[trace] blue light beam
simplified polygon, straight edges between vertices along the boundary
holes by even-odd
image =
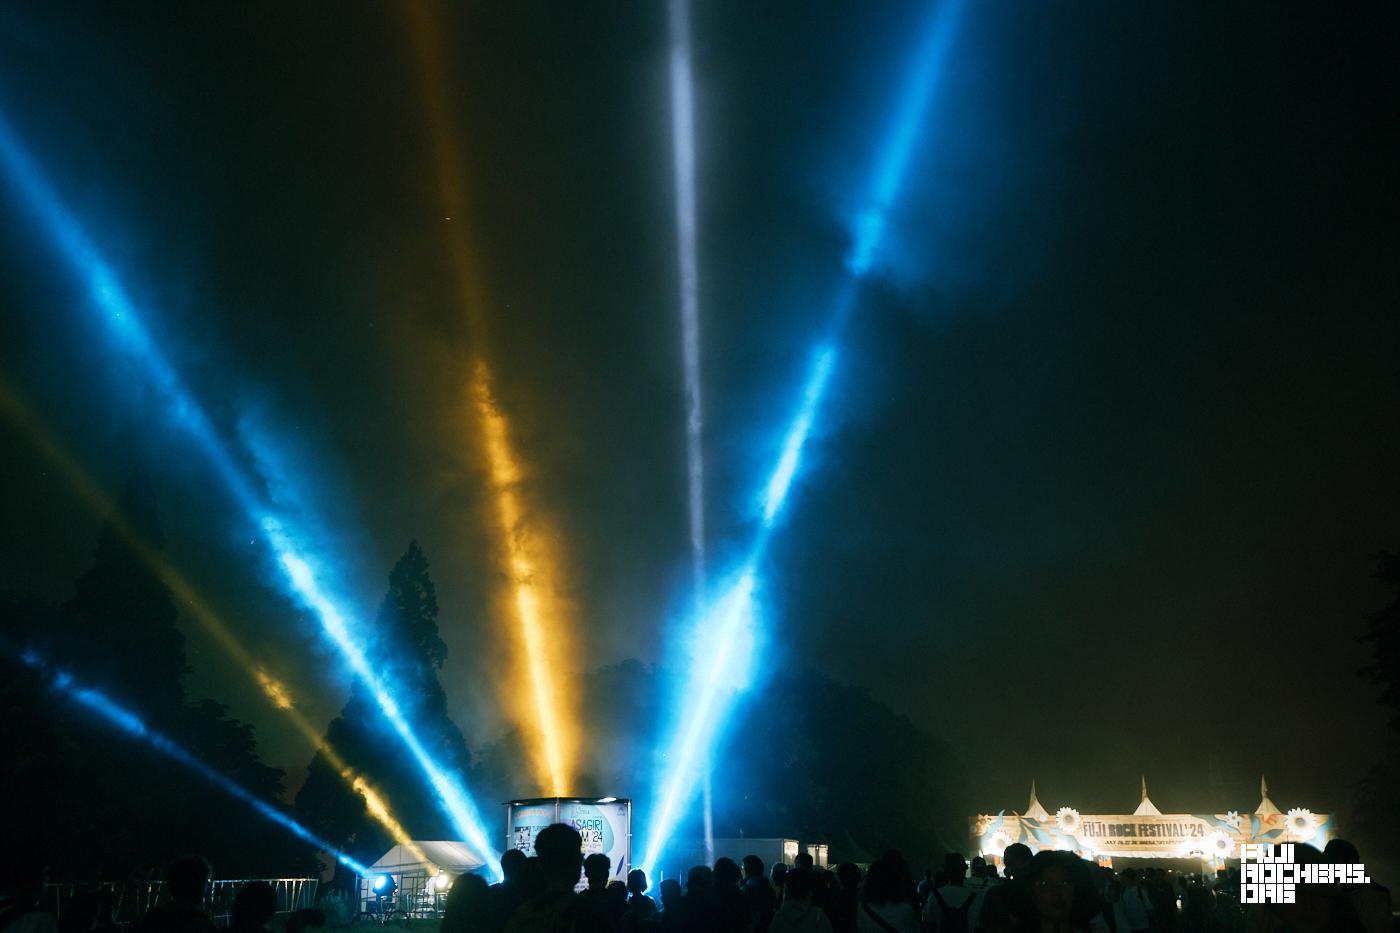
[[[650,875],[670,833],[694,794],[697,778],[710,769],[709,757],[728,711],[727,701],[745,686],[746,675],[754,655],[756,632],[753,601],[756,578],[750,566],[706,616],[706,625],[697,629],[696,650],[684,695],[692,699],[676,737],[666,754],[668,778],[650,816],[651,830],[641,867]],[[706,657],[706,648],[715,649]]]
[[[839,338],[856,304],[859,286],[872,267],[888,225],[888,216],[900,193],[915,146],[966,0],[946,0],[935,4],[879,158],[865,205],[857,214],[845,266],[849,274],[834,299],[828,339],[818,346],[796,413],[785,434],[778,459],[763,492],[758,533],[734,585],[712,609],[701,616],[697,629],[697,643],[712,647],[712,655],[694,659],[684,692],[684,708],[676,739],[667,754],[667,767],[655,807],[642,866],[651,870],[695,792],[697,778],[711,758],[740,689],[725,681],[724,670],[731,662],[752,670],[758,646],[753,595],[755,581],[769,542],[801,468],[803,454],[815,428],[837,361]],[[754,656],[740,656],[745,645]]]
[[[264,817],[321,851],[333,853],[339,862],[360,875],[368,874],[368,868],[327,841],[319,837],[300,823],[215,770],[164,735],[149,728],[140,717],[96,689],[80,685],[67,673],[51,667],[32,651],[22,653],[21,658],[26,664],[51,676],[51,687],[126,734],[142,741],[152,748],[202,777],[227,794],[248,805]]]
[[[239,506],[262,533],[295,599],[313,612],[323,630],[370,693],[426,777],[459,836],[500,876],[499,861],[476,809],[458,780],[441,768],[420,743],[390,689],[374,673],[359,647],[360,638],[351,630],[350,617],[329,594],[312,569],[313,564],[299,537],[268,507],[262,494],[225,447],[211,419],[162,352],[116,273],[56,193],[0,111],[0,159],[14,187],[88,291],[92,304],[121,348],[140,363],[178,425],[191,435]]]
[[[867,274],[885,234],[889,214],[902,188],[912,154],[939,78],[943,72],[956,27],[967,0],[945,0],[934,5],[923,43],[917,53],[895,116],[894,122],[878,163],[867,202],[856,218],[851,248],[846,258],[847,269],[859,280]]]

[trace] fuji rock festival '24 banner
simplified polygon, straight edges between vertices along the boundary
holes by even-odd
[[[1282,813],[1262,814],[1256,813],[1129,815],[1081,814],[1071,807],[1062,807],[1044,820],[1003,813],[976,816],[972,822],[972,836],[981,855],[1001,857],[1005,848],[1014,843],[1025,843],[1033,852],[1045,849],[1071,851],[1085,857],[1190,858],[1217,861],[1238,857],[1240,843],[1307,843],[1322,849],[1333,833],[1332,816],[1298,808]]]

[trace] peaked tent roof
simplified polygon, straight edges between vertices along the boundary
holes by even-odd
[[[444,870],[450,874],[461,874],[481,867],[485,864],[464,842],[450,841],[413,841],[412,845],[427,858],[426,862],[407,846],[402,844],[396,845],[369,867],[373,872],[403,872]]]
[[[1261,775],[1260,791],[1261,795],[1261,799],[1260,803],[1254,812],[1256,815],[1265,816],[1276,815],[1282,813],[1279,809],[1271,800],[1268,795],[1267,785],[1264,776]]]
[[[1148,798],[1145,780],[1145,776],[1142,776],[1141,791],[1141,800],[1133,815],[1141,816],[1145,815],[1152,816],[1160,816],[1161,812]]]
[[[1049,819],[1050,815],[1037,799],[1035,783],[1033,778],[1030,800],[1024,816],[1028,818],[1039,820],[1045,820]]]

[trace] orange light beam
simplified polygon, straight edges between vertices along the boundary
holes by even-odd
[[[538,519],[528,519],[520,495],[521,466],[510,443],[507,417],[493,399],[491,374],[482,348],[487,345],[486,292],[469,234],[462,150],[449,100],[439,18],[428,2],[403,3],[420,79],[428,125],[433,132],[432,157],[447,230],[448,254],[470,337],[475,346],[470,375],[470,394],[494,493],[503,564],[513,593],[514,634],[521,666],[529,682],[531,703],[521,705],[510,683],[498,684],[506,709],[537,742],[533,757],[537,780],[550,794],[560,796],[570,793],[579,730],[569,703],[561,702],[562,684],[567,675],[561,660],[571,658],[569,628],[543,583],[560,575],[551,554],[531,544],[540,540]]]
[[[536,564],[531,555],[516,491],[520,473],[509,444],[507,423],[491,397],[489,371],[483,362],[478,361],[474,368],[472,394],[483,429],[492,482],[495,491],[500,535],[506,546],[509,574],[515,593],[520,632],[542,744],[542,753],[552,795],[561,796],[568,792],[567,759],[563,746],[563,728],[558,720],[559,703],[549,665],[550,652],[545,630],[548,625],[541,610],[541,601],[536,584]]]

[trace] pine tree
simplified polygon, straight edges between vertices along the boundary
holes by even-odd
[[[82,676],[138,708],[149,722],[167,726],[180,718],[184,705],[183,677],[187,671],[184,637],[175,624],[179,613],[169,589],[131,543],[128,535],[138,535],[146,546],[157,552],[163,547],[163,537],[156,513],[154,489],[142,473],[131,478],[119,500],[117,514],[107,517],[100,529],[92,566],[76,580],[73,597],[63,606],[66,656]]]
[[[380,682],[389,689],[420,742],[440,767],[464,777],[472,764],[464,737],[448,715],[446,697],[438,675],[448,653],[437,626],[439,610],[427,560],[415,540],[389,573],[389,587],[375,618],[372,657]],[[364,686],[357,681],[340,715],[327,728],[326,741],[357,774],[368,780],[390,804],[409,833],[419,838],[451,839],[454,834],[420,768],[405,749]],[[321,751],[316,752],[296,801],[297,812],[329,840],[344,844],[360,858],[377,859],[393,842],[368,816],[362,799],[352,792]]]

